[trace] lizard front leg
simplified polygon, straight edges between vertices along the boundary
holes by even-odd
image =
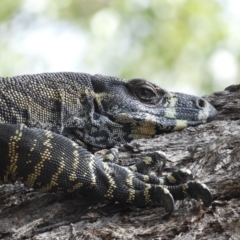
[[[40,192],[46,192],[67,193],[78,192],[87,195],[94,196],[100,200],[104,199],[133,204],[137,206],[145,206],[153,204],[163,204],[168,214],[171,214],[174,208],[174,201],[168,190],[159,185],[148,184],[143,181],[134,173],[128,169],[115,164],[104,162],[71,140],[61,135],[39,129],[31,129],[23,125],[0,124],[0,147],[2,154],[2,158],[0,164],[0,179],[1,183],[13,182],[18,180],[23,182],[28,187],[30,187]]]
[[[2,158],[0,164],[0,179],[2,183],[19,180],[29,187],[41,192],[51,192],[64,193],[79,192],[83,194],[96,196],[99,200],[104,199],[133,204],[137,206],[158,205],[163,204],[169,216],[174,208],[174,203],[172,195],[169,191],[171,191],[176,199],[180,199],[185,198],[186,194],[190,195],[196,186],[194,183],[191,185],[183,185],[186,187],[169,187],[161,186],[159,182],[151,183],[147,183],[148,176],[133,172],[127,168],[112,163],[104,162],[66,137],[39,129],[30,129],[22,125],[0,124],[0,147],[2,154]]]

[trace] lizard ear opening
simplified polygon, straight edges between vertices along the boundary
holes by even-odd
[[[101,105],[98,99],[98,98],[95,97],[93,100],[94,110],[94,112],[100,114],[101,113],[101,109],[100,111],[101,108]]]

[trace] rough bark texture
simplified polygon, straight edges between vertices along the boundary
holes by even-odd
[[[187,200],[177,203],[173,215],[167,220],[161,220],[165,210],[161,207],[138,209],[111,203],[98,203],[80,196],[65,196],[50,194],[40,194],[24,188],[20,183],[0,186],[0,239],[7,239],[176,239],[218,239],[222,240],[229,239],[240,239],[240,104],[240,85],[236,85],[206,97],[217,109],[219,114],[216,120],[210,123],[193,128],[189,128],[184,131],[161,135],[154,139],[134,141],[127,146],[119,148],[120,152],[119,162],[124,164],[128,160],[135,162],[148,152],[159,150],[166,152],[168,159],[167,166],[179,168],[185,167],[190,169],[196,178],[207,184],[213,194],[214,200],[211,208],[204,208],[201,202],[193,200]]]

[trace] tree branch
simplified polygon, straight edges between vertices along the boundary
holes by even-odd
[[[201,239],[239,239],[240,233],[240,156],[240,84],[226,88],[223,92],[217,92],[205,98],[217,108],[219,114],[216,120],[207,124],[189,128],[179,132],[164,134],[152,139],[145,139],[134,141],[127,145],[119,147],[119,164],[124,164],[128,161],[136,162],[147,153],[159,150],[165,151],[168,159],[167,163],[168,167],[181,168],[185,167],[190,169],[196,178],[207,184],[213,194],[214,201],[211,208],[204,208],[202,203],[194,200],[186,200],[182,202],[177,202],[173,215],[167,220],[160,219],[164,214],[163,207],[155,208],[134,209],[128,206],[123,206],[119,204],[98,203],[80,196],[63,196],[51,194],[40,194],[24,188],[20,183],[0,186],[0,238],[11,239],[27,238],[42,239],[50,239],[54,238],[65,239],[75,239],[79,238],[88,239],[98,238],[113,239]]]

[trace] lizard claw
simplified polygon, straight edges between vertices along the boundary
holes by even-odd
[[[165,186],[170,192],[176,201],[177,200],[182,200],[188,198],[192,198],[197,200],[201,199],[203,202],[205,207],[209,207],[211,205],[212,201],[212,195],[210,191],[205,184],[204,184],[199,181],[187,181],[189,182],[176,186]]]
[[[163,219],[165,219],[169,217],[172,213],[174,209],[174,205],[175,203],[173,198],[171,194],[167,188],[163,187],[157,186],[156,190],[157,194],[157,199],[155,199],[158,204],[160,199],[161,204],[164,206],[166,213],[163,217]]]
[[[183,185],[185,185],[187,186],[185,189],[189,197],[196,199],[201,199],[203,202],[205,207],[209,207],[211,205],[212,201],[212,195],[210,191],[207,186],[199,181],[190,181]]]
[[[163,190],[165,195],[164,195],[162,199],[164,208],[165,208],[166,214],[161,218],[166,219],[172,214],[172,213],[174,209],[174,203],[175,203],[173,198],[169,191],[165,188]]]

